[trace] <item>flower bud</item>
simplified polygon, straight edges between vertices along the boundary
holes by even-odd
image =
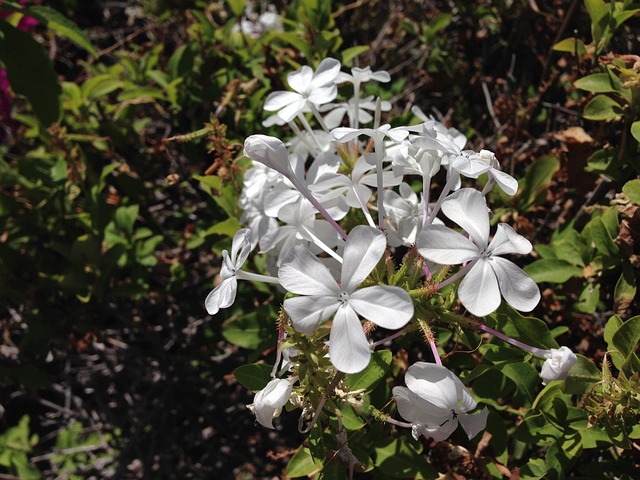
[[[542,368],[541,375],[544,385],[553,380],[564,380],[567,376],[570,369],[576,363],[577,359],[576,355],[566,346],[563,346],[558,349],[551,349],[545,354],[546,359]]]

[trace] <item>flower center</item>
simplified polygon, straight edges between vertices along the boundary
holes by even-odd
[[[343,291],[339,294],[338,300],[340,304],[343,304],[348,303],[349,298],[349,294],[347,292]]]

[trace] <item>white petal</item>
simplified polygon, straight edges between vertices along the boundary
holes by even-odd
[[[458,407],[458,393],[456,388],[455,375],[445,367],[436,364],[423,362],[417,362],[409,367],[405,375],[405,382],[408,388],[435,407],[447,413]]]
[[[252,249],[252,234],[251,229],[245,228],[237,231],[233,238],[231,259],[235,269],[240,269],[245,262]]]
[[[489,245],[488,250],[494,255],[501,255],[514,253],[523,254],[529,254],[532,250],[532,244],[524,237],[515,232],[515,231],[510,225],[503,223],[499,223],[493,239]]]
[[[208,294],[205,300],[205,306],[209,315],[214,315],[218,312],[220,308],[226,308],[232,305],[235,300],[237,289],[237,281],[235,275],[229,278],[224,280]]]
[[[319,65],[312,79],[311,84],[314,89],[332,82],[335,82],[336,77],[340,72],[341,64],[338,60],[331,58],[325,58]]]
[[[289,159],[289,155],[285,145],[282,141],[274,137],[256,134],[249,137],[245,140],[244,147],[244,155],[277,171],[288,177],[294,176]]]
[[[396,402],[400,416],[404,419],[412,423],[417,423],[425,425],[439,425],[445,420],[450,412],[433,406],[432,404],[426,401],[406,387],[397,386],[392,389],[394,399]]]
[[[442,265],[457,265],[478,258],[479,254],[478,247],[470,240],[459,233],[443,225],[435,225],[431,224],[416,237],[416,245],[421,256],[429,260]]]
[[[480,259],[471,269],[463,279],[460,284],[458,290],[458,296],[463,305],[473,314],[477,316],[482,316],[490,314],[498,308],[501,302],[500,291],[498,287],[498,282],[494,271],[486,260]]]
[[[489,232],[489,217],[485,199],[478,190],[468,188],[464,188],[457,191],[445,199],[441,207],[444,214],[453,221],[462,227],[470,236],[475,243],[483,250],[488,244]]]
[[[274,416],[277,410],[283,407],[289,400],[292,391],[293,383],[288,379],[276,379],[270,381],[265,388],[257,393],[254,398],[253,408],[257,421],[264,426],[268,428],[274,428],[272,422]]]
[[[497,278],[501,293],[505,300],[514,308],[520,311],[528,312],[534,309],[537,305],[540,299],[540,293],[539,288],[535,282],[520,268],[510,261],[503,258],[494,256],[489,259],[488,263],[493,269]]]
[[[340,127],[331,131],[331,134],[338,142],[343,143],[350,141],[358,137],[363,133],[361,129],[355,129],[347,127]]]
[[[356,373],[365,369],[369,363],[371,354],[368,341],[362,327],[361,323],[353,309],[347,305],[342,305],[335,314],[331,330],[329,344],[329,356],[332,363],[338,370],[344,373]]]
[[[286,91],[278,91],[270,93],[265,101],[264,107],[263,107],[265,111],[277,111],[285,107],[302,100],[302,96],[298,93]]]
[[[288,74],[287,79],[290,88],[301,94],[303,94],[307,92],[311,85],[312,80],[313,76],[313,70],[308,66],[303,66],[298,70]]]
[[[286,122],[290,122],[295,118],[298,113],[303,112],[307,109],[306,102],[301,96],[299,99],[278,111],[277,115]]]
[[[326,320],[337,310],[340,305],[336,297],[322,296],[302,296],[285,299],[283,307],[292,320],[295,330],[308,335],[311,335],[322,321]]]
[[[322,105],[333,101],[337,96],[337,88],[335,84],[323,86],[314,89],[308,97],[308,101],[316,105]]]
[[[414,309],[412,301],[407,292],[401,288],[392,286],[386,286],[378,285],[364,288],[356,291],[351,294],[349,300],[349,305],[362,317],[373,322],[381,327],[394,330],[404,327],[413,317]]]
[[[493,168],[489,171],[502,190],[509,195],[515,195],[518,190],[518,182],[515,178],[510,175],[495,168]]]
[[[434,428],[424,429],[422,433],[425,436],[430,436],[434,441],[438,442],[446,440],[456,429],[458,425],[458,421],[450,416],[446,422]]]
[[[342,290],[351,293],[355,290],[360,283],[367,278],[385,252],[386,248],[386,239],[384,234],[375,228],[366,226],[357,226],[352,229],[347,238],[343,254],[344,260],[341,275],[341,284]]]
[[[462,414],[458,416],[458,420],[467,434],[469,439],[473,438],[481,431],[485,429],[487,421],[488,414],[488,410],[486,407],[480,411],[474,414]]]
[[[337,283],[325,265],[306,249],[300,246],[295,246],[286,256],[283,260],[278,273],[280,284],[289,292],[301,295],[310,295],[333,296],[337,298],[340,292]]]

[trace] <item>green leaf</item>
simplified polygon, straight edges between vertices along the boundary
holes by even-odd
[[[539,375],[536,369],[528,363],[508,363],[501,368],[502,373],[508,378],[514,382],[520,394],[528,401],[530,406],[535,400],[534,393],[540,381]]]
[[[310,451],[307,447],[300,447],[288,462],[286,469],[286,476],[290,478],[295,478],[307,476],[319,469],[317,465],[315,464]]]
[[[231,217],[208,228],[204,233],[206,236],[214,234],[217,235],[224,235],[228,237],[232,238],[237,231],[242,228],[242,226],[236,217]]]
[[[526,266],[523,270],[537,283],[543,282],[554,283],[563,283],[573,277],[579,277],[583,276],[583,270],[561,259],[543,258],[532,263]]]
[[[555,51],[570,53],[574,55],[582,56],[586,55],[587,51],[586,46],[583,41],[577,38],[573,37],[568,38],[564,39],[554,45],[553,45],[552,49]]]
[[[234,319],[223,325],[223,335],[225,339],[231,343],[247,349],[255,350],[267,339],[269,339],[272,334],[273,327],[270,319],[262,313],[259,315],[255,311]]]
[[[617,314],[624,315],[632,304],[637,292],[637,283],[635,271],[631,264],[624,262],[622,272],[616,284],[614,291],[614,310]]]
[[[82,95],[88,99],[94,100],[110,93],[118,89],[123,87],[124,83],[120,80],[113,78],[111,74],[101,74],[87,79],[82,85]]]
[[[616,92],[616,90],[612,84],[611,79],[608,73],[597,73],[595,74],[588,75],[579,79],[574,82],[574,86],[580,89],[593,93],[605,93]]]
[[[392,352],[388,350],[380,350],[372,353],[371,359],[368,365],[363,371],[353,374],[348,374],[345,379],[351,390],[365,389],[370,390],[384,377],[391,363],[392,357]]]
[[[582,313],[590,314],[594,313],[600,300],[600,283],[595,284],[587,283],[584,287],[576,302],[573,307],[575,311]]]
[[[227,2],[226,2],[229,6],[234,16],[239,17],[243,15],[245,9],[246,1],[247,0],[227,0]]]
[[[585,119],[599,121],[604,121],[613,120],[623,115],[624,113],[623,108],[617,101],[606,95],[602,94],[598,94],[591,99],[585,106],[582,115]]]
[[[598,251],[603,255],[612,257],[618,255],[619,251],[619,247],[615,244],[614,239],[618,233],[610,232],[605,225],[603,218],[597,217],[591,220],[588,224],[590,228],[588,230],[589,236]]]
[[[635,121],[631,124],[630,131],[632,135],[636,140],[636,141],[640,143],[640,120],[636,120],[638,121]]]
[[[348,48],[342,51],[341,58],[341,62],[343,66],[349,66],[353,64],[353,59],[359,55],[369,50],[369,46],[356,46]]]
[[[14,92],[25,96],[30,102],[34,112],[43,125],[47,126],[59,120],[60,115],[60,105],[61,87],[48,57],[40,44],[35,41],[29,34],[21,31],[4,21],[0,21],[0,59],[4,64],[6,68],[8,79]]]
[[[549,155],[540,158],[533,162],[529,167],[523,180],[519,194],[518,205],[522,210],[526,210],[535,204],[543,200],[546,195],[546,187],[560,167],[560,161],[555,155]]]
[[[570,370],[564,384],[564,389],[566,393],[582,395],[589,392],[597,382],[602,381],[602,373],[598,367],[590,360],[583,356],[578,354],[576,363]]]
[[[627,363],[635,357],[635,351],[638,347],[640,340],[640,315],[638,315],[629,319],[621,325],[613,335],[611,341],[614,348],[620,353]]]
[[[385,442],[375,447],[375,465],[383,473],[393,478],[437,479],[439,475],[437,471],[428,463],[427,458],[422,452],[417,450],[414,446],[408,443],[404,437],[400,437],[392,440],[385,440]]]
[[[115,224],[119,230],[126,234],[127,238],[131,236],[133,231],[133,227],[137,218],[139,211],[139,205],[133,205],[131,206],[122,206],[117,209],[115,213],[114,220]]]
[[[356,413],[349,403],[345,403],[341,410],[342,416],[342,424],[344,428],[350,431],[356,431],[362,428],[365,424],[364,420],[356,414]]]
[[[36,6],[25,9],[25,13],[36,18],[60,36],[67,38],[86,50],[94,57],[98,56],[87,35],[74,23],[59,12],[49,7]]]
[[[503,304],[494,315],[498,321],[500,328],[505,334],[513,337],[529,345],[546,349],[559,347],[545,322],[535,317],[525,317],[507,304]]]
[[[272,367],[268,365],[256,363],[245,365],[236,368],[233,372],[235,377],[244,387],[253,392],[257,392],[263,389],[268,383],[272,379],[271,375]]]
[[[640,179],[633,179],[625,184],[622,188],[622,190],[627,196],[631,201],[640,206]],[[640,123],[639,121],[635,123]]]

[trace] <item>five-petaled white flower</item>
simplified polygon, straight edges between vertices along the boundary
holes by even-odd
[[[279,91],[271,93],[266,99],[264,107],[265,111],[278,111],[277,115],[286,122],[293,120],[300,112],[309,111],[309,107],[317,106],[333,101],[337,95],[337,87],[335,81],[340,71],[341,65],[339,61],[331,58],[325,58],[320,64],[315,72],[308,66],[304,66],[300,69],[289,74],[287,78],[289,85],[295,92]]]
[[[458,296],[463,305],[474,315],[483,316],[495,311],[501,303],[501,296],[515,309],[527,312],[532,310],[540,300],[539,288],[533,280],[516,265],[500,256],[508,253],[527,254],[533,249],[530,242],[518,234],[508,224],[500,223],[492,241],[489,244],[489,233],[490,227],[487,206],[484,198],[477,190],[464,188],[449,196],[442,204],[442,210],[447,217],[462,227],[469,238],[443,225],[432,225],[421,232],[416,241],[420,254],[426,259],[442,265],[466,264],[461,271],[465,275],[458,288]]]
[[[554,380],[564,380],[567,376],[571,367],[578,361],[576,356],[567,346],[563,346],[558,349],[550,349],[545,354],[545,361],[542,368],[541,375],[543,386]]]
[[[211,291],[207,296],[205,300],[205,306],[209,315],[214,315],[218,312],[220,308],[226,308],[230,306],[234,303],[237,291],[237,276],[252,249],[251,230],[246,228],[237,231],[233,238],[231,257],[225,249],[222,253],[223,261],[220,273],[222,282]]]
[[[262,425],[268,428],[274,429],[272,420],[280,414],[282,407],[286,405],[290,398],[293,386],[292,380],[285,378],[283,379],[275,378],[268,383],[263,390],[261,390],[255,395],[253,404],[247,406],[256,416],[257,421]]]
[[[408,369],[405,375],[405,382],[408,387],[397,386],[393,388],[393,393],[400,415],[412,424],[412,434],[416,440],[422,435],[433,438],[436,442],[444,440],[452,434],[460,423],[470,439],[474,437],[485,428],[487,419],[488,411],[486,407],[479,412],[474,414],[467,413],[476,408],[477,403],[459,378],[445,367],[439,365],[422,362],[417,362]]]
[[[291,319],[296,330],[309,335],[313,333],[320,323],[334,316],[329,341],[329,356],[334,366],[341,372],[354,373],[363,370],[369,363],[371,351],[358,315],[384,328],[399,329],[406,325],[413,316],[414,309],[411,299],[406,291],[396,286],[377,285],[359,288],[360,284],[367,278],[384,254],[387,244],[383,233],[373,227],[357,226],[350,233],[345,244],[340,283],[335,280],[330,271],[320,260],[303,247],[295,246],[283,260],[278,275],[282,286],[290,292],[301,296],[285,299],[284,308]]]

